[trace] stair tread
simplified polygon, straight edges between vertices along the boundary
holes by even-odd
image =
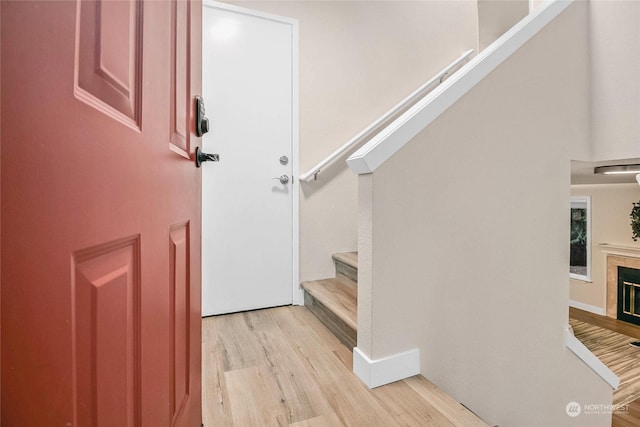
[[[303,289],[329,309],[333,313],[353,330],[357,330],[357,288],[355,282],[345,278],[330,278],[319,280],[309,281],[302,283]]]
[[[340,262],[349,266],[357,270],[358,268],[358,252],[347,252],[343,253],[336,253],[331,256],[336,261]]]

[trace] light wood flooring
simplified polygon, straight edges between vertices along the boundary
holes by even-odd
[[[242,427],[259,426],[333,427],[346,426],[379,426],[383,427],[404,426],[488,426],[484,422],[421,376],[415,377],[370,390],[352,373],[352,353],[315,318],[306,307],[282,307],[207,318],[203,320],[203,414],[205,427],[234,426]]]
[[[628,342],[634,340],[640,340],[640,327],[624,322],[573,308],[570,308],[570,322],[573,326],[575,335],[595,354],[621,378],[621,385],[614,393],[614,403],[623,402],[628,405],[626,411],[614,412],[612,419],[612,427],[640,427],[640,399],[633,400],[633,395],[637,396],[640,389],[640,380],[638,372],[640,368],[640,349],[629,347]]]

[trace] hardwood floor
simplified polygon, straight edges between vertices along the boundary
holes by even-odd
[[[640,327],[624,322],[604,316],[602,316],[574,308],[570,308],[570,318],[619,333],[640,340]],[[636,399],[628,404],[626,411],[614,412],[612,419],[612,427],[636,427],[640,426],[640,399]],[[640,356],[640,350],[636,350],[638,353]],[[629,351],[626,347],[624,351]]]
[[[574,319],[607,329],[621,334],[640,339],[640,327],[626,322],[619,321],[619,320],[596,314],[570,307],[569,310],[569,316]]]
[[[370,390],[351,372],[352,352],[343,345],[304,307],[282,307],[203,319],[203,414],[205,427],[232,426],[311,426],[315,427],[364,426],[488,426],[476,416],[424,378],[418,376]]]
[[[636,339],[635,338],[575,319],[570,319],[570,323],[573,328],[575,337],[579,339],[588,349],[620,378],[620,384],[613,394],[613,404],[620,405],[625,405],[640,398],[640,349],[632,347],[628,344]]]
[[[626,412],[617,412],[613,415],[612,422],[612,427],[636,427],[640,426],[640,400],[636,400],[628,405]]]

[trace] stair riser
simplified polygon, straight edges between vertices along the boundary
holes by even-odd
[[[355,268],[342,262],[338,260],[333,260],[335,261],[335,265],[336,277],[343,276],[353,281],[357,284],[358,276],[357,268]]]
[[[307,292],[305,290],[304,297],[304,304],[342,343],[351,349],[357,346],[357,331],[349,326],[332,312],[323,304]]]

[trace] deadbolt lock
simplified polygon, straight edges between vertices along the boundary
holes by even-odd
[[[196,114],[196,121],[195,125],[196,129],[196,135],[199,137],[203,136],[205,133],[209,132],[209,121],[207,117],[205,117],[205,110],[204,101],[201,96],[196,96],[195,98],[196,106],[195,104]]]

